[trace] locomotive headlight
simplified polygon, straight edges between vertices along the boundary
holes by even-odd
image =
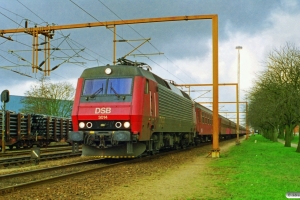
[[[106,68],[105,71],[106,74],[108,75],[112,73],[112,69],[110,68]]]
[[[129,128],[130,126],[130,122],[125,122],[124,125],[125,128]]]
[[[115,125],[116,128],[121,128],[122,124],[121,122],[116,122]]]
[[[87,128],[91,128],[93,124],[91,123],[93,122],[87,122],[86,124]]]
[[[80,128],[84,128],[85,127],[85,123],[84,122],[80,122],[79,125]]]

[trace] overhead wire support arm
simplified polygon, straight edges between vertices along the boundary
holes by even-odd
[[[113,40],[116,42],[129,42],[140,41],[149,40],[147,41],[151,40],[151,38],[147,38],[145,39],[138,39],[124,40],[126,39],[118,40]]]
[[[32,51],[32,72],[38,72],[38,53],[37,49],[38,41],[38,35],[41,34],[48,38],[48,39],[52,39],[54,35],[55,30],[63,30],[70,29],[85,28],[105,26],[108,28],[114,27],[114,34],[116,31],[116,25],[125,25],[146,23],[163,22],[181,21],[198,20],[212,20],[214,25],[213,36],[213,43],[216,49],[218,42],[216,42],[217,38],[217,21],[218,17],[215,13],[211,15],[201,15],[179,16],[164,17],[154,18],[146,18],[126,20],[109,21],[99,22],[101,21],[89,23],[72,24],[64,25],[49,25],[42,27],[29,27],[13,29],[0,30],[0,35],[12,33],[25,33],[29,34],[33,36]],[[215,68],[215,71],[217,71],[217,64],[214,64]],[[113,60],[115,64],[116,62],[115,54]],[[213,60],[217,60],[217,56],[214,56]],[[212,55],[217,55],[217,50]],[[45,56],[50,55],[46,51]],[[49,70],[48,66],[45,71]],[[114,41],[114,49],[116,43]],[[116,40],[115,36],[113,40]],[[217,127],[217,125],[214,126]]]
[[[12,36],[7,37],[2,34],[4,33],[1,33],[0,36],[1,37],[11,41],[15,41],[10,37]]]
[[[125,58],[137,49],[150,40],[152,38],[146,38],[148,39],[144,39],[146,40],[131,51],[121,58]]]
[[[1,34],[14,33],[22,33],[24,32],[28,33],[32,33],[37,30],[42,34],[51,31],[58,30],[73,29],[80,28],[95,27],[104,26],[125,25],[131,24],[146,23],[162,22],[181,21],[195,20],[206,19],[214,19],[218,16],[216,15],[193,15],[189,16],[178,16],[170,17],[152,18],[134,19],[130,20],[108,21],[103,22],[83,23],[78,24],[60,25],[51,25],[43,27],[22,28],[1,30],[0,31]]]
[[[165,53],[160,52],[158,53],[154,53],[140,54],[130,54],[127,56],[141,57],[145,57],[146,56],[147,58],[147,55],[161,55]]]

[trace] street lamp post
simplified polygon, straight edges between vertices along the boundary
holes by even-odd
[[[237,112],[237,129],[236,131],[237,135],[237,139],[236,143],[238,144],[240,143],[239,136],[239,103],[240,87],[240,51],[242,48],[242,46],[236,46],[236,48],[238,51],[238,66],[237,75],[238,83],[237,98],[237,108],[236,106]]]

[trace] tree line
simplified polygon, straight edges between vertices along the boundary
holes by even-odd
[[[259,74],[254,82],[254,86],[248,91],[248,96],[249,104],[248,117],[249,123],[252,127],[261,131],[263,136],[273,141],[277,141],[277,137],[285,140],[284,147],[291,147],[291,142],[294,136],[293,131],[296,126],[300,124],[300,51],[295,45],[287,44],[286,45],[274,50],[269,54],[265,63],[266,69]],[[300,136],[297,149],[295,150],[300,153]]]
[[[71,113],[74,99],[75,89],[70,83],[65,82],[55,83],[51,83],[49,78],[43,77],[37,83],[31,86],[30,90],[25,92],[25,97],[21,101],[22,105],[23,103],[23,107],[20,111],[24,113],[30,113],[48,115],[52,116],[65,117],[71,117]]]

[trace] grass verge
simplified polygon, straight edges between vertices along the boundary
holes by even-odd
[[[292,141],[291,142],[295,144],[298,144],[299,138],[299,136],[294,136]]]
[[[282,144],[269,141],[260,135],[252,136],[247,140],[243,141],[241,145],[235,146],[227,153],[221,154],[221,158],[211,161],[211,166],[219,178],[217,183],[220,190],[227,192],[223,199],[270,199],[274,200],[286,199],[286,192],[300,192],[300,154],[295,152],[295,148],[282,147]]]

